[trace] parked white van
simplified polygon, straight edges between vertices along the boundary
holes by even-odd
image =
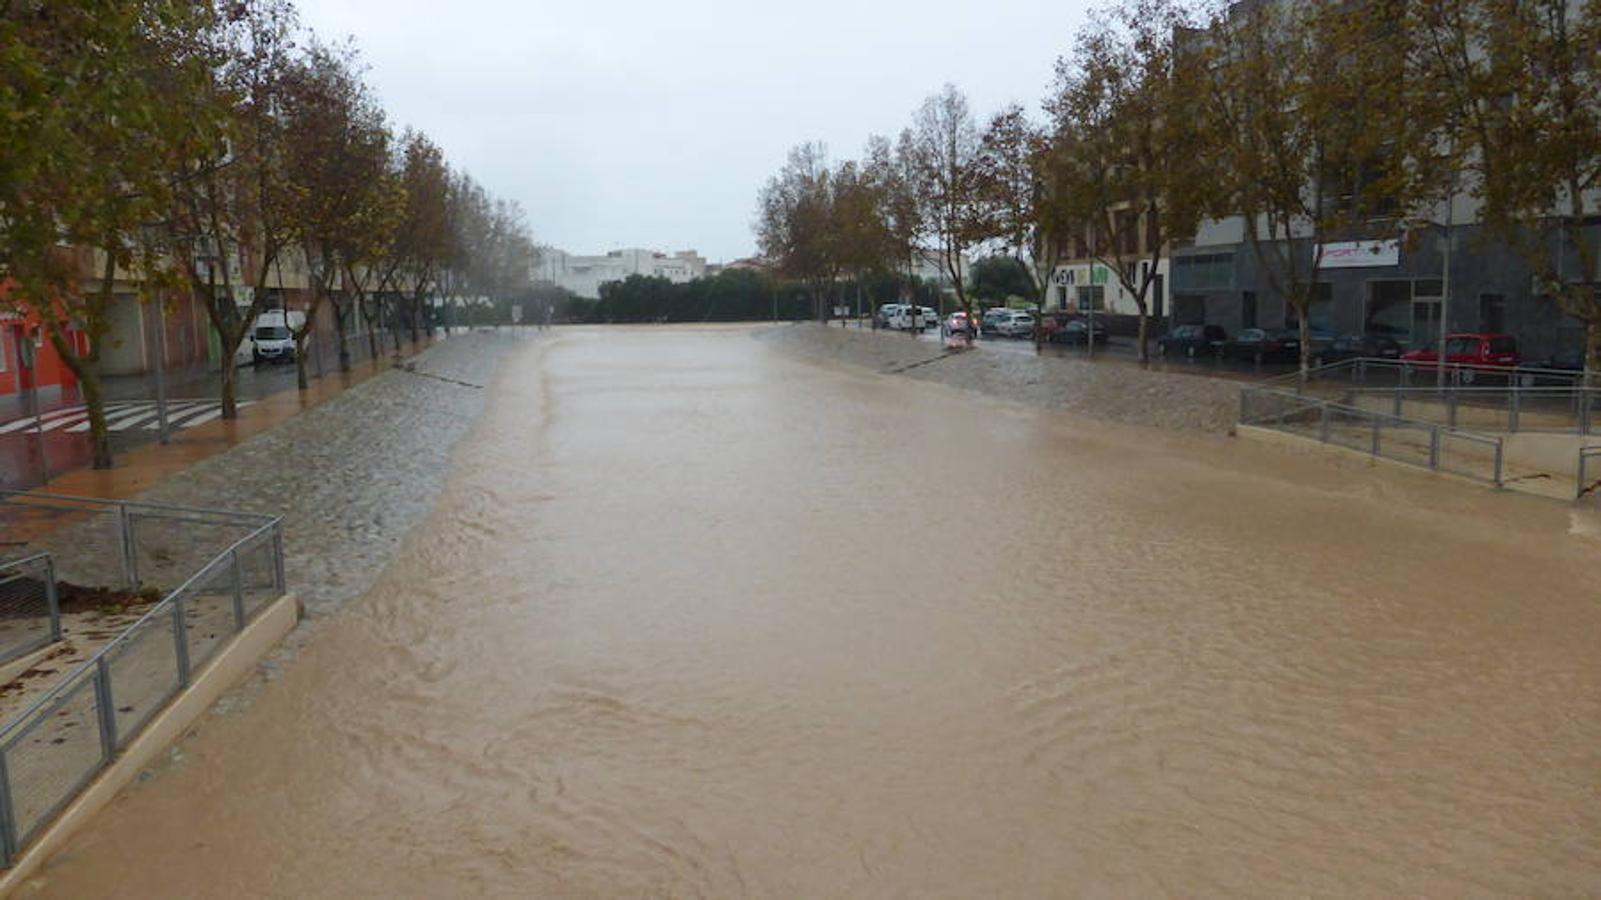
[[[279,362],[292,362],[295,358],[295,344],[293,330],[301,327],[305,321],[304,312],[275,310],[261,314],[253,323],[249,337],[252,361],[256,364]]]

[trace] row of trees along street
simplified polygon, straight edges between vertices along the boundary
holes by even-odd
[[[440,147],[417,130],[396,131],[367,83],[353,45],[325,42],[302,27],[289,0],[137,0],[101,4],[82,0],[17,0],[0,6],[0,120],[7,123],[6,148],[0,155],[0,308],[36,319],[50,343],[80,382],[91,426],[96,468],[112,463],[98,363],[108,340],[118,275],[140,284],[139,302],[160,303],[189,291],[204,309],[222,349],[222,416],[236,416],[234,353],[288,269],[302,273],[309,288],[304,324],[295,329],[299,386],[307,387],[306,348],[324,304],[332,307],[343,371],[350,369],[346,332],[364,326],[375,358],[386,326],[398,351],[403,329],[415,343],[430,295],[477,303],[526,288],[535,251],[522,211],[448,164]],[[69,328],[88,338],[74,343]]]
[[[972,311],[964,253],[1013,258],[1042,305],[1059,260],[1088,258],[1105,266],[1138,308],[1140,357],[1145,360],[1158,266],[1176,242],[1192,239],[1203,220],[1239,217],[1265,287],[1285,298],[1300,322],[1303,370],[1310,354],[1309,315],[1326,241],[1383,236],[1414,242],[1432,229],[1451,228],[1458,210],[1475,209],[1482,237],[1514,248],[1533,273],[1535,291],[1586,326],[1588,369],[1601,368],[1601,224],[1601,0],[1360,0],[1346,4],[1270,0],[1202,6],[1179,0],[1123,0],[1094,12],[1060,59],[1039,118],[1015,105],[978,124],[961,92],[949,84],[925,101],[895,140],[870,136],[861,159],[831,162],[821,143],[799,144],[760,193],[755,228],[763,254],[810,289],[819,318],[848,277],[867,271],[908,272],[919,249],[942,260],[961,308]]]

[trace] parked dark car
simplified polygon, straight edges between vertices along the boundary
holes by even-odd
[[[1581,349],[1572,349],[1561,351],[1544,360],[1538,361],[1532,361],[1526,364],[1532,367],[1554,370],[1581,372],[1585,369],[1585,352]]]
[[[1348,334],[1334,338],[1325,350],[1314,345],[1313,356],[1315,364],[1326,364],[1358,358],[1399,359],[1403,351],[1401,344],[1392,338],[1381,335],[1362,335]]]
[[[1106,345],[1109,336],[1105,326],[1098,321],[1092,327],[1086,319],[1074,318],[1067,321],[1049,333],[1049,340],[1072,346],[1083,346],[1093,337],[1094,345]]]
[[[1581,349],[1568,349],[1542,360],[1528,361],[1519,366],[1521,377],[1521,383],[1525,386],[1567,386],[1576,383],[1585,369],[1585,352]]]
[[[1156,342],[1156,351],[1159,356],[1186,356],[1191,358],[1215,355],[1227,340],[1227,334],[1220,325],[1181,325],[1173,328],[1169,333],[1158,338]]]
[[[1257,328],[1243,330],[1222,345],[1221,353],[1224,357],[1249,361],[1294,361],[1300,358],[1300,338],[1298,332],[1289,330],[1271,331]]]

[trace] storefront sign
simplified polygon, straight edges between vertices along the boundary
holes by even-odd
[[[1394,266],[1399,264],[1400,244],[1398,239],[1371,241],[1336,242],[1321,245],[1321,268],[1352,268]]]

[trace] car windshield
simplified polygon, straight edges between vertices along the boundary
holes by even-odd
[[[1475,338],[1449,338],[1446,344],[1446,352],[1449,354],[1470,354],[1477,352],[1479,341]]]
[[[256,328],[255,335],[257,340],[284,340],[290,338],[290,330],[284,326],[264,326]]]

